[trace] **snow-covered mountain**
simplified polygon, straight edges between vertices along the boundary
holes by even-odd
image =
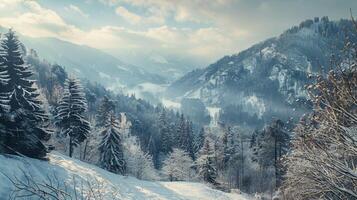
[[[79,77],[88,79],[100,83],[109,88],[115,90],[129,87],[130,88],[142,83],[162,84],[166,82],[166,78],[149,72],[142,67],[140,67],[126,63],[109,54],[97,49],[82,45],[78,45],[73,43],[53,38],[35,38],[23,36],[20,32],[20,41],[24,44],[27,49],[33,49],[38,53],[40,57],[52,63],[55,63],[64,66],[68,72],[72,73]],[[5,32],[8,30],[1,28],[1,32]]]
[[[8,156],[0,155],[0,199],[8,199],[10,195],[20,195],[29,194],[30,188],[27,192],[23,190],[16,192],[13,184],[10,179],[20,186],[26,185],[35,186],[33,191],[39,192],[46,188],[49,193],[54,194],[52,191],[59,189],[66,193],[63,199],[70,199],[67,195],[71,195],[73,199],[82,199],[83,195],[86,199],[106,199],[111,200],[115,199],[126,200],[214,200],[218,199],[223,200],[248,200],[247,196],[234,193],[226,193],[212,189],[205,185],[200,183],[178,182],[156,182],[144,181],[131,177],[126,177],[114,174],[89,164],[73,159],[67,157],[56,152],[49,154],[49,161],[44,161],[28,158],[13,156]],[[40,199],[37,197],[33,196],[29,196],[24,199]],[[46,199],[55,199],[48,195]],[[30,182],[25,178],[31,177]],[[52,186],[50,187],[43,186],[47,184]],[[62,199],[60,195],[58,199]],[[87,198],[91,195],[92,198]]]
[[[272,38],[257,44],[246,50],[230,56],[226,56],[204,69],[194,70],[172,84],[166,91],[166,96],[176,98],[176,100],[184,98],[199,98],[208,106],[212,106],[226,108],[221,111],[233,114],[225,116],[226,120],[230,122],[229,117],[234,118],[245,117],[235,113],[248,113],[258,120],[263,119],[270,119],[274,117],[286,119],[289,116],[299,116],[305,111],[307,94],[303,87],[313,79],[308,78],[322,72],[327,72],[332,54],[337,60],[343,46],[346,35],[356,42],[356,36],[351,34],[353,27],[351,21],[347,20],[333,21],[329,21],[327,17],[304,21],[298,26],[293,27],[277,37]]]

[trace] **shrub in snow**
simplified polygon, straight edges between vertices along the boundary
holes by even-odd
[[[129,136],[124,139],[124,154],[127,165],[127,173],[139,179],[148,180],[157,180],[158,176],[156,171],[154,167],[152,158],[149,154],[142,151],[137,141],[137,138],[133,136]]]
[[[165,175],[167,176],[170,181],[182,181],[189,180],[191,179],[193,174],[192,169],[193,161],[191,157],[190,157],[188,153],[180,149],[175,148],[168,156],[164,161],[162,170]]]
[[[357,199],[357,168],[356,164],[357,156],[357,147],[356,143],[357,139],[357,71],[356,64],[357,58],[356,54],[357,48],[347,50],[350,53],[348,58],[352,58],[348,63],[352,64],[346,69],[337,72],[331,71],[326,78],[320,76],[317,81],[309,90],[310,96],[315,105],[314,112],[306,119],[302,120],[295,130],[296,134],[293,143],[293,150],[286,159],[287,171],[286,180],[283,188],[287,199],[293,199],[297,200],[308,199]]]

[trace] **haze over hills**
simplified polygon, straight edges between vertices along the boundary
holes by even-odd
[[[145,53],[143,52],[139,54],[136,52],[122,52],[118,53],[114,52],[108,52],[108,53],[113,55],[117,57],[121,60],[128,62],[141,67],[146,71],[165,77],[168,81],[172,82],[179,78],[180,78],[193,69],[205,67],[199,59],[187,56],[184,56],[168,54],[166,55],[161,52],[149,52]]]
[[[109,54],[93,48],[68,42],[53,38],[36,38],[20,36],[22,41],[27,48],[35,49],[39,56],[53,63],[57,63],[63,66],[71,73],[102,84],[107,88],[116,91],[123,91],[127,93],[134,93],[139,97],[144,98],[155,103],[159,102],[164,98],[164,104],[168,106],[174,105],[179,108],[175,102],[181,103],[181,100],[187,98],[200,99],[211,112],[213,107],[216,114],[221,113],[219,120],[234,124],[244,124],[248,126],[261,125],[271,120],[272,117],[286,119],[292,117],[296,120],[310,108],[306,105],[307,95],[303,87],[311,81],[307,76],[314,76],[329,65],[331,55],[338,54],[343,45],[343,39],[351,29],[351,22],[347,20],[331,21],[325,18],[304,21],[297,27],[293,27],[277,37],[268,39],[240,53],[226,56],[204,69],[197,69],[188,73],[174,82],[166,89],[165,96],[161,97],[167,85],[189,69],[185,62],[177,58],[170,60],[177,63],[182,62],[182,68],[178,69],[164,57],[152,54],[142,60],[150,59],[158,65],[148,62],[146,66],[137,66],[128,64]],[[211,113],[211,119],[215,115]],[[132,59],[129,55],[128,60]]]
[[[273,117],[285,119],[292,117],[296,120],[309,109],[306,103],[307,95],[303,87],[311,81],[306,77],[315,75],[328,66],[331,55],[338,53],[343,45],[343,39],[351,28],[351,22],[347,20],[333,22],[325,18],[304,21],[297,27],[293,27],[277,37],[268,39],[240,53],[226,56],[204,69],[196,69],[173,82],[166,90],[164,105],[168,102],[174,103],[176,108],[179,108],[175,102],[181,103],[182,99],[189,98],[200,99],[210,111],[214,108],[216,114],[221,113],[220,120],[234,124],[244,124],[248,126],[258,124],[262,125],[267,122]],[[152,54],[142,60],[150,59],[158,65],[148,62],[146,66],[137,66],[128,64],[109,54],[93,48],[68,42],[53,38],[35,38],[20,36],[23,42],[27,48],[35,49],[39,56],[53,63],[57,63],[63,66],[70,72],[78,76],[83,77],[102,84],[107,88],[116,91],[123,91],[131,93],[155,103],[161,101],[161,96],[167,85],[189,69],[182,60],[182,68],[178,69],[164,57]],[[180,59],[176,58],[175,62],[179,63]],[[212,112],[210,118],[214,118]],[[129,55],[128,60],[132,59]]]
[[[34,49],[40,57],[51,63],[55,63],[65,67],[69,72],[79,77],[83,77],[102,84],[112,90],[117,91],[134,87],[140,84],[150,83],[153,84],[163,84],[167,83],[167,79],[160,75],[148,72],[144,67],[140,67],[123,62],[117,58],[100,50],[83,45],[79,45],[54,38],[34,38],[20,35],[20,39],[27,49]],[[1,32],[5,32],[8,30],[1,28]]]
[[[338,59],[346,37],[350,37],[352,41],[356,41],[356,36],[350,33],[354,29],[350,20],[329,21],[327,17],[311,19],[307,20],[276,37],[257,44],[238,54],[226,56],[204,69],[195,70],[189,73],[169,86],[166,92],[166,96],[178,101],[185,98],[194,98],[201,99],[207,107],[217,107],[221,109],[221,120],[232,123],[245,124],[263,122],[273,117],[284,119],[291,117],[296,119],[308,109],[307,102],[307,94],[303,87],[311,81],[308,77],[313,77],[321,72],[327,72],[332,54]]]

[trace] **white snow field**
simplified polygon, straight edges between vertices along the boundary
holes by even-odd
[[[115,199],[126,200],[249,200],[248,196],[234,193],[226,193],[212,189],[205,185],[200,183],[182,182],[158,182],[144,181],[131,177],[117,175],[104,170],[93,165],[88,164],[75,159],[72,159],[57,152],[53,152],[49,154],[49,161],[44,161],[28,158],[13,156],[8,156],[0,155],[0,200],[8,199],[14,188],[13,184],[9,181],[9,176],[13,181],[15,177],[22,181],[26,182],[25,174],[30,175],[36,183],[48,184],[51,179],[55,184],[63,185],[68,183],[70,189],[65,191],[69,194],[74,194],[81,195],[81,188],[86,188],[89,182],[94,185],[89,186],[98,194],[109,200]],[[76,189],[77,193],[73,191],[73,180],[75,181]],[[34,197],[24,199],[39,199]]]

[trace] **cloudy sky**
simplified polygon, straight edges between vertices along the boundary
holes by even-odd
[[[212,62],[223,55],[236,53],[255,43],[270,37],[276,36],[286,29],[299,23],[303,20],[317,16],[327,16],[331,19],[349,18],[349,7],[357,12],[357,0],[351,0],[59,0],[0,0],[0,26],[12,27],[21,34],[34,37],[54,37],[79,44],[83,44],[110,52],[114,55],[122,55],[126,53],[131,53],[138,56],[142,53],[150,52],[158,56],[152,58],[160,62],[165,62],[165,56],[173,55],[200,60],[204,64]]]

